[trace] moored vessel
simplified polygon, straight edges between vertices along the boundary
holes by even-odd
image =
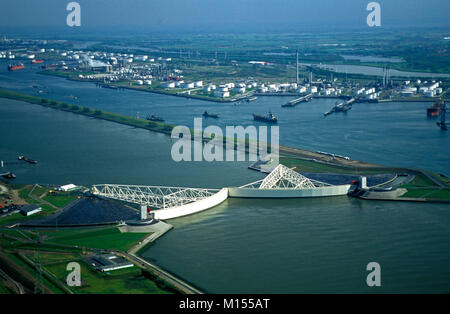
[[[255,121],[260,121],[270,123],[276,123],[278,122],[278,118],[270,112],[266,115],[263,115],[253,114],[253,117]]]
[[[29,158],[25,156],[20,156],[19,155],[18,160],[22,160],[29,163],[33,164],[37,164],[38,162],[35,160]]]
[[[151,115],[149,118],[148,115],[146,119],[150,121],[158,122],[162,122],[166,121],[162,118],[156,115]]]
[[[18,64],[14,65],[9,65],[8,68],[9,71],[15,71],[20,70],[25,68],[23,64]]]

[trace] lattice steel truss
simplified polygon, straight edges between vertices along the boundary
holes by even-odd
[[[330,186],[330,184],[310,179],[291,169],[281,164],[279,164],[273,171],[262,180],[250,183],[240,187],[243,188],[248,188],[271,189],[299,189],[312,188],[324,186]]]
[[[128,185],[104,184],[92,186],[91,190],[92,194],[103,197],[137,204],[150,206],[157,209],[164,209],[183,205],[197,201],[211,196],[218,192],[218,189],[198,189],[194,188],[172,187],[150,186]]]

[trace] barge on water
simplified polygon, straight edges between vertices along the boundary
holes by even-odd
[[[253,117],[255,121],[259,121],[264,122],[276,124],[278,122],[278,118],[270,112],[268,114],[264,116],[264,115],[253,114]]]
[[[31,164],[35,164],[39,163],[37,161],[24,156],[20,156],[19,155],[18,160],[22,160]]]
[[[25,68],[24,64],[18,64],[14,65],[9,65],[8,68],[9,71],[15,71],[20,70]]]
[[[356,100],[357,99],[353,98],[343,103],[336,103],[334,107],[329,111],[324,113],[324,116],[327,116],[333,113],[338,112],[344,112],[344,113],[352,109],[352,105]]]
[[[303,96],[301,97],[290,101],[282,105],[282,107],[294,107],[298,104],[302,102],[308,102],[313,99],[313,94],[309,94],[305,96]]]

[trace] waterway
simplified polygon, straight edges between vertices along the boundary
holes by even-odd
[[[219,119],[203,119],[203,125],[217,125],[223,128],[225,125],[261,126],[265,124],[253,122],[252,113],[265,114],[271,110],[279,119],[281,144],[317,151],[323,151],[348,156],[355,159],[376,163],[404,167],[423,168],[450,175],[450,132],[443,132],[436,125],[436,120],[426,118],[426,109],[431,103],[397,103],[355,104],[352,110],[345,114],[340,113],[324,117],[323,113],[334,107],[335,99],[316,99],[307,103],[302,103],[294,108],[280,108],[283,104],[294,97],[260,97],[254,102],[228,103],[216,103],[193,99],[129,90],[114,90],[99,88],[93,83],[77,82],[50,76],[37,74],[38,66],[28,66],[25,70],[8,73],[5,61],[0,61],[0,87],[21,92],[124,114],[143,117],[153,114],[163,117],[169,124],[193,127],[194,118],[200,118],[205,110],[219,115]]]
[[[367,201],[345,197],[323,199],[279,200],[258,200],[230,199],[213,209],[191,216],[169,221],[176,227],[146,250],[144,256],[208,292],[241,293],[359,292],[363,293],[386,292],[450,292],[450,205]],[[0,99],[0,156],[17,175],[16,182],[29,183],[80,184],[113,183],[208,187],[242,184],[262,178],[261,174],[247,169],[248,162],[192,162],[174,163],[170,157],[171,140],[166,136],[109,122],[11,100]],[[337,115],[326,118],[327,128],[306,124],[308,119],[322,112],[329,103],[318,101],[307,104],[308,110],[301,105],[288,111],[284,117],[297,116],[293,123],[297,137],[323,150],[345,153],[355,145],[353,152],[364,152],[376,145],[375,161],[380,162],[378,156],[386,155],[383,160],[387,163],[439,166],[448,173],[448,152],[440,162],[439,154],[428,147],[436,139],[443,141],[433,144],[436,150],[448,151],[448,136],[429,125],[429,134],[421,135],[428,121],[422,117],[427,104],[385,104],[369,105],[357,115],[357,106],[345,116]],[[129,91],[114,91],[99,89],[92,84],[80,83],[24,72],[5,77],[6,73],[0,73],[0,87],[31,92],[33,84],[45,85],[50,98],[67,99],[70,94],[77,95],[80,102],[119,112],[132,112],[144,107],[151,112],[158,108],[166,108],[168,120],[184,119],[186,124],[193,116],[192,111],[203,104],[223,115],[235,106]],[[366,284],[366,264],[373,261],[381,264],[382,288],[369,288]],[[238,109],[265,111],[276,102],[283,103],[285,99],[264,97],[252,103],[241,105]],[[354,132],[371,140],[348,141],[345,125],[352,124],[359,120]],[[37,165],[16,162],[18,153],[39,160]],[[406,153],[401,150],[403,141],[416,144]],[[382,129],[392,123],[392,135]],[[394,136],[401,130],[403,137]],[[235,114],[236,119],[248,119]]]
[[[331,64],[330,64],[312,64],[319,67],[328,69],[339,73],[358,74],[374,76],[383,76],[383,67],[377,67],[358,65]],[[391,69],[389,74],[393,77],[399,77],[407,79],[412,78],[418,77],[431,79],[448,78],[450,77],[450,74],[440,73],[413,72],[406,71],[402,71]],[[299,63],[307,66],[313,65],[310,63]]]

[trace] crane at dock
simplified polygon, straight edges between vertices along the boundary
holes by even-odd
[[[445,103],[442,107],[441,115],[441,120],[435,124],[441,128],[441,130],[447,131],[448,129],[448,125],[450,125],[450,123],[446,122],[446,116],[447,108]]]

